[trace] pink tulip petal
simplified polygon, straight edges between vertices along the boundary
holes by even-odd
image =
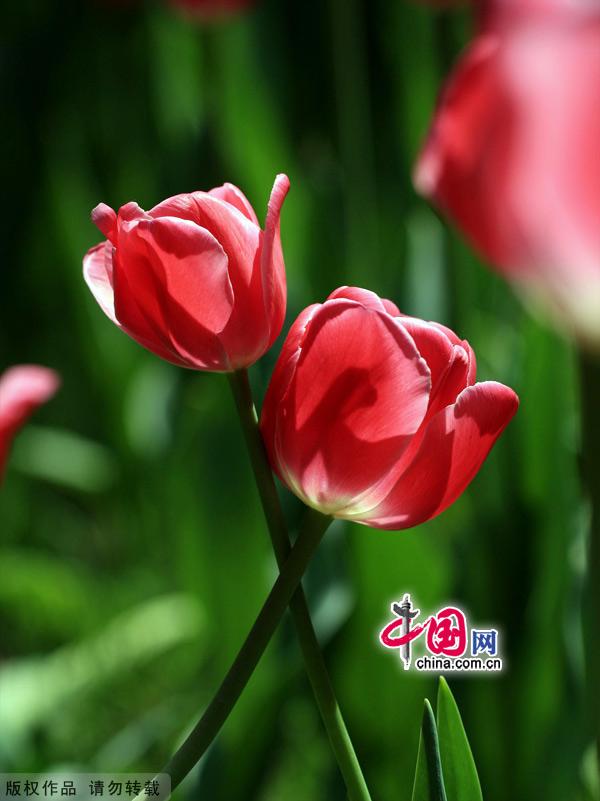
[[[251,283],[255,259],[258,248],[260,229],[234,205],[207,192],[195,192],[175,196],[164,201],[151,209],[148,214],[153,218],[171,217],[193,222],[205,229],[217,240],[229,258],[229,266],[234,293],[237,288],[248,287]]]
[[[229,319],[233,305],[233,295],[228,275],[227,258],[220,245],[207,231],[186,220],[163,217],[155,220],[141,220],[120,234],[114,273],[115,307],[116,316],[125,329],[141,343],[164,356],[166,350],[170,355],[170,360],[200,369],[225,370],[231,369],[218,336]]]
[[[104,235],[109,240],[114,244],[116,242],[117,230],[117,214],[113,209],[104,203],[100,203],[91,211],[91,217],[93,222]]]
[[[290,187],[290,181],[286,175],[278,174],[275,180],[269,201],[265,225],[265,229],[262,239],[261,264],[262,285],[265,311],[270,324],[268,347],[272,344],[279,334],[285,317],[286,301],[286,278],[284,261],[280,238],[280,218],[282,206]]]
[[[19,365],[6,370],[0,377],[0,480],[3,473],[10,445],[14,436],[34,411],[54,395],[61,383],[57,373],[50,369],[34,365]]]
[[[253,208],[247,198],[239,188],[230,183],[226,183],[221,186],[210,190],[208,194],[226,202],[233,206],[251,221],[255,225],[259,226],[259,222]]]
[[[269,341],[270,321],[265,313],[260,262],[260,246],[262,231],[233,205],[206,192],[196,192],[191,194],[174,196],[155,207],[148,213],[155,218],[170,216],[192,221],[212,234],[227,255],[229,276],[234,296],[234,307],[227,326],[222,332],[220,338],[226,352],[237,356],[231,366],[235,368],[252,363],[266,350]]]
[[[400,315],[398,321],[411,336],[420,354],[424,359],[431,372],[431,389],[427,411],[417,432],[413,435],[407,448],[383,479],[363,494],[354,505],[354,509],[368,509],[379,503],[387,494],[414,459],[419,450],[431,419],[441,410],[450,405],[454,404],[459,394],[466,388],[469,374],[469,358],[462,345],[453,345],[450,339],[440,327],[419,319]],[[344,515],[349,510],[341,510]]]
[[[420,354],[425,360],[431,372],[432,390],[432,398],[437,391],[441,380],[453,359],[453,345],[443,333],[425,321],[416,318],[401,316],[397,320],[410,334],[414,341]],[[449,402],[454,402],[456,396]]]
[[[120,325],[115,315],[114,304],[113,277],[113,262],[112,257],[113,247],[110,241],[105,241],[90,249],[83,260],[83,271],[85,280],[94,297],[106,315],[115,325]]]
[[[277,427],[279,404],[285,397],[299,357],[306,332],[312,318],[317,310],[321,308],[321,304],[313,304],[302,311],[291,327],[284,342],[281,353],[274,368],[264,400],[261,412],[260,424],[262,436],[273,467],[281,479],[285,481],[285,471],[279,458]]]
[[[494,443],[515,414],[518,407],[518,398],[510,388],[495,382],[484,382],[467,388],[460,395],[455,405],[444,408],[429,423],[418,453],[385,499],[374,508],[361,516],[360,522],[379,528],[394,530],[408,528],[424,522],[439,514],[459,497],[476,475]]]
[[[151,215],[145,211],[135,202],[131,201],[120,207],[117,217],[117,225],[118,233],[123,226],[127,227],[128,224],[145,219],[151,219]]]
[[[114,306],[113,274],[114,248],[110,242],[106,241],[90,249],[84,258],[83,265],[84,278],[95,299],[108,318],[126,333],[144,347],[152,351],[162,358],[181,366],[187,365],[173,349],[170,342],[161,340],[154,327],[151,319],[147,318],[138,307],[134,295],[130,293],[128,304],[127,318],[131,327],[122,324],[116,317]],[[126,278],[122,276],[121,285],[128,286]]]
[[[355,301],[368,308],[385,313],[387,313],[387,310],[382,299],[374,292],[362,288],[356,287],[342,286],[332,292],[326,300],[341,299],[346,299]]]
[[[414,179],[416,188],[425,196],[434,198],[439,207],[451,216],[478,248],[499,264],[511,262],[514,247],[521,247],[522,235],[517,221],[508,218],[506,211],[498,206],[497,192],[489,193],[490,186],[502,186],[505,172],[509,167],[506,161],[510,146],[510,128],[516,110],[503,90],[494,66],[499,50],[497,36],[478,38],[459,62],[441,97],[435,120],[416,168]],[[481,159],[485,150],[499,154],[497,160]],[[512,230],[510,243],[501,233]],[[497,225],[499,214],[504,216],[503,223]]]
[[[476,355],[467,340],[462,340],[449,328],[437,322],[428,323],[443,332],[454,345],[459,347],[465,352],[468,362],[466,386],[469,386],[475,382],[477,369]]]
[[[402,315],[397,305],[389,299],[383,298],[382,301],[383,304],[387,313],[395,317]]]

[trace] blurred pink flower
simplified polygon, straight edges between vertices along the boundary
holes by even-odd
[[[478,33],[456,66],[441,97],[427,141],[415,170],[415,186],[454,220],[483,256],[501,270],[527,297],[543,304],[561,323],[584,340],[600,345],[600,120],[600,2],[590,0],[492,0],[480,3]]]
[[[33,365],[20,365],[8,369],[0,377],[0,481],[2,478],[10,446],[14,436],[36,409],[54,395],[60,383],[58,375],[50,369]]]

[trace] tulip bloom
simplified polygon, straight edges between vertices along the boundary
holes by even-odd
[[[157,355],[175,364],[193,369],[226,372],[251,365],[269,349],[280,332],[285,315],[286,295],[285,271],[280,239],[280,211],[289,187],[287,176],[279,175],[276,179],[268,206],[265,229],[261,230],[253,209],[241,191],[229,183],[210,191],[178,195],[168,199],[146,212],[132,201],[116,212],[102,203],[93,210],[92,219],[108,239],[86,253],[83,265],[85,279],[97,302],[108,317],[132,338]]]
[[[59,378],[55,372],[47,368],[31,365],[22,365],[10,368],[0,376],[0,481],[2,478],[10,446],[14,436],[34,411],[53,396],[59,385]]]
[[[477,36],[461,58],[442,95],[426,143],[415,171],[415,186],[456,222],[480,253],[504,273],[525,295],[545,304],[553,315],[583,339],[600,345],[600,103],[600,7],[595,0],[490,0],[481,4]]]
[[[514,391],[496,382],[475,383],[476,361],[470,345],[444,326],[401,315],[395,305],[364,289],[343,287],[332,293],[324,304],[314,304],[301,313],[288,334],[268,388],[261,416],[261,430],[273,466],[280,478],[302,501],[326,514],[383,529],[402,529],[417,525],[441,513],[466,489],[519,405]]]

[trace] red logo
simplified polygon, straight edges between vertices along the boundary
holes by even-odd
[[[420,610],[413,610],[409,594],[405,594],[401,604],[392,603],[392,610],[397,616],[380,632],[380,641],[386,648],[398,648],[406,670],[411,664],[410,644],[425,633],[427,648],[432,655],[454,658],[463,656],[467,650],[468,640],[467,622],[465,614],[458,608],[449,606],[428,617],[423,623],[411,627],[412,620],[420,615]]]

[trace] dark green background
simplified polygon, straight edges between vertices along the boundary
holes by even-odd
[[[487,801],[588,799],[581,696],[582,650],[579,616],[586,516],[578,475],[577,382],[573,350],[526,313],[500,279],[488,271],[412,190],[409,177],[443,77],[469,34],[467,12],[440,12],[395,0],[264,1],[254,13],[211,27],[189,23],[162,5],[22,0],[3,12],[1,57],[3,205],[0,365],[33,361],[55,367],[64,378],[61,392],[17,439],[0,503],[0,767],[6,770],[157,770],[208,701],[253,620],[276,572],[226,380],[176,369],[138,347],[105,319],[81,280],[81,256],[102,237],[89,221],[89,210],[101,200],[115,207],[134,199],[147,208],[169,195],[233,181],[244,190],[262,221],[274,175],[286,171],[293,185],[281,218],[289,286],[288,323],[303,307],[343,284],[363,285],[395,300],[403,311],[451,325],[477,350],[480,378],[501,380],[519,392],[522,408],[465,496],[437,520],[410,532],[390,533],[337,523],[327,535],[308,577],[307,588],[331,672],[375,801],[409,801],[424,696],[435,693],[435,680],[403,674],[397,656],[378,647],[376,634],[389,617],[389,603],[408,591],[426,612],[456,600],[470,611],[472,621],[500,626],[506,667],[502,676],[449,679],[464,716]],[[203,801],[334,801],[345,796],[304,676],[292,629],[286,620],[209,757],[184,791]],[[251,372],[257,395],[262,397],[280,342]],[[294,498],[285,500],[292,523],[300,512]]]

